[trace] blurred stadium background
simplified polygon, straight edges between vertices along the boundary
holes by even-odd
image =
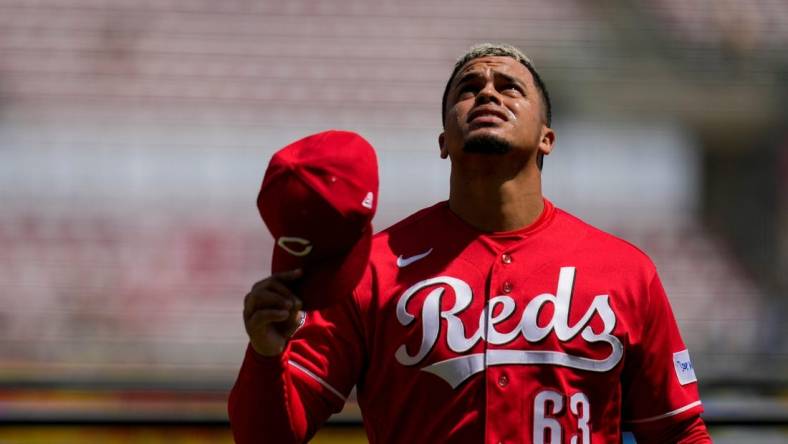
[[[240,315],[242,296],[269,268],[271,241],[253,205],[269,157],[277,148],[310,133],[330,128],[357,130],[379,151],[382,184],[377,229],[447,195],[449,164],[437,157],[441,94],[455,58],[474,42],[503,41],[518,45],[533,58],[553,95],[557,148],[544,165],[545,194],[558,205],[642,247],[657,263],[696,367],[711,432],[717,443],[788,443],[788,116],[788,3],[783,0],[603,0],[478,1],[248,0],[0,0],[0,443],[142,442],[230,443],[224,401],[238,370],[246,342]],[[363,442],[357,407],[351,403],[314,442]]]

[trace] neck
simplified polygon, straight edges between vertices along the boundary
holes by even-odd
[[[466,173],[453,166],[451,174],[451,185],[449,201],[449,207],[460,218],[473,227],[484,232],[512,231],[530,225],[541,215],[544,205],[541,187],[541,172],[536,168],[523,168],[517,174],[500,176],[493,173],[476,171],[474,175]]]

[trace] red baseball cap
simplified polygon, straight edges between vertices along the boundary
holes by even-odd
[[[340,298],[349,296],[361,277],[368,262],[372,233],[371,221],[376,211],[379,180],[376,154],[372,146],[358,134],[346,131],[330,130],[305,137],[277,151],[270,160],[257,200],[257,206],[262,218],[275,240],[272,264],[272,273],[301,268],[305,272],[292,290],[303,300],[305,310],[319,309],[333,304]]]

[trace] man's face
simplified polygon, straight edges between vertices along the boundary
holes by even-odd
[[[541,98],[528,69],[516,60],[509,57],[490,56],[472,60],[459,70],[452,81],[448,91],[445,128],[439,139],[442,157],[457,156],[468,153],[505,154],[509,152],[525,153],[535,159],[537,152],[548,154],[552,146],[553,134],[544,124]]]

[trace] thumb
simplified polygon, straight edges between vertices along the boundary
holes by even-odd
[[[286,338],[290,338],[304,323],[306,319],[306,312],[301,311],[302,305],[301,301],[296,297],[294,303],[290,311],[288,318],[280,323],[279,323],[283,328],[279,330]]]

